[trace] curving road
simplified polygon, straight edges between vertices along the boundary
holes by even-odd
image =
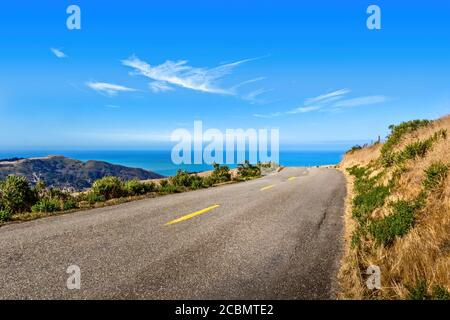
[[[8,225],[0,228],[0,299],[214,299],[334,299],[336,288],[336,277],[341,253],[343,224],[342,220],[345,192],[345,178],[337,170],[321,168],[287,168],[280,172],[257,180],[180,194],[171,195],[18,224]],[[66,286],[68,275],[65,270],[71,265],[78,265],[81,271],[81,290],[68,290]]]

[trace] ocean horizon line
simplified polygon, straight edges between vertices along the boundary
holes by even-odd
[[[212,165],[204,163],[200,164],[182,164],[178,165],[173,163],[171,157],[171,150],[74,150],[70,151],[58,150],[49,150],[33,151],[12,151],[8,152],[0,151],[0,159],[23,158],[31,158],[53,156],[62,156],[82,161],[87,161],[92,160],[97,161],[101,161],[133,168],[140,168],[158,173],[165,176],[169,176],[173,175],[179,170],[185,170],[189,172],[198,172],[207,171],[212,169]],[[341,160],[346,150],[282,150],[279,154],[279,164],[283,166],[294,166],[298,167],[330,165],[338,164]],[[236,168],[238,164],[225,164],[232,168]]]

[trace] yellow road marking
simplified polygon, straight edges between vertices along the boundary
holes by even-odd
[[[264,187],[260,189],[260,191],[264,191],[272,188],[276,185],[270,185],[265,187]]]
[[[288,178],[289,182],[290,181],[297,179],[297,177],[292,177]]]
[[[171,221],[165,224],[166,226],[170,225],[183,221],[190,219],[198,215],[205,213],[221,206],[217,204],[209,207],[195,212],[184,216],[177,219]]]

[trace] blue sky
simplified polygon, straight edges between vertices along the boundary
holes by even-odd
[[[387,125],[414,118],[436,118],[450,112],[450,3],[446,1],[294,1],[194,1],[42,1],[3,2],[0,12],[1,70],[0,82],[0,150],[52,148],[120,149],[125,148],[159,148],[172,145],[168,140],[172,131],[181,127],[191,129],[195,120],[202,120],[205,128],[280,128],[281,146],[295,148],[307,144],[332,145],[336,142],[370,140],[387,133]],[[366,28],[366,9],[371,4],[380,5],[382,12],[382,30],[372,31]],[[72,4],[80,5],[82,30],[66,29],[66,8]]]

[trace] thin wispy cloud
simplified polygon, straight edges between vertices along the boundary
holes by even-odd
[[[336,100],[347,94],[351,92],[351,90],[347,89],[341,89],[336,91],[330,92],[322,95],[316,96],[318,97],[310,98],[306,99],[305,103],[307,104],[330,101],[330,99],[332,99]]]
[[[87,82],[86,85],[90,88],[102,94],[104,94],[108,96],[115,96],[120,92],[134,92],[138,90],[124,86],[110,83],[102,82]]]
[[[173,88],[168,85],[164,82],[160,82],[156,81],[155,82],[151,82],[149,85],[150,90],[156,93],[175,90]]]
[[[264,114],[253,114],[254,117],[261,118],[270,118],[282,116],[285,113],[279,112],[274,112],[276,113]]]
[[[67,58],[67,56],[64,52],[59,49],[54,48],[50,48],[51,52],[58,58]]]
[[[290,114],[298,114],[312,112],[320,109],[320,107],[318,106],[307,106],[305,107],[301,107],[293,109],[288,111],[282,112],[277,112],[266,114],[253,114],[254,117],[261,118],[272,118]]]
[[[252,104],[260,104],[265,103],[268,101],[262,97],[265,94],[274,91],[274,89],[265,89],[261,88],[250,92],[242,96],[242,100],[243,99],[250,102]]]
[[[154,80],[151,85],[152,90],[156,88],[159,91],[162,87],[166,91],[176,86],[196,91],[215,94],[232,95],[236,95],[234,88],[224,88],[219,85],[218,81],[224,77],[232,73],[233,69],[244,63],[257,59],[247,59],[220,65],[214,68],[203,68],[190,66],[186,60],[174,61],[169,60],[159,65],[153,66],[135,56],[122,61],[122,64],[133,69],[132,74],[145,76],[150,79]]]
[[[258,77],[256,78],[247,80],[240,83],[232,87],[231,90],[234,91],[239,88],[244,86],[250,84],[267,79],[266,77]]]
[[[322,107],[318,106],[304,106],[306,107],[302,107],[296,108],[292,110],[285,112],[288,114],[293,114],[306,113],[318,110]]]
[[[354,98],[352,99],[342,100],[334,104],[333,107],[339,108],[343,108],[361,106],[375,104],[382,103],[388,101],[388,97],[379,95],[377,96],[369,96]]]
[[[328,93],[312,98],[306,99],[304,105],[288,111],[265,114],[254,114],[255,117],[262,118],[267,118],[278,117],[283,115],[302,114],[316,111],[333,113],[338,112],[345,108],[377,104],[389,101],[388,97],[382,95],[366,96],[354,98],[347,98],[347,95],[352,91],[348,89],[343,89]]]

